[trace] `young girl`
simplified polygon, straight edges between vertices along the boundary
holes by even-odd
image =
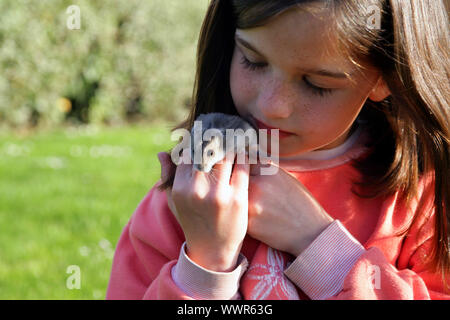
[[[450,193],[449,182],[449,33],[447,11],[442,0],[341,0],[292,1],[212,0],[208,9],[199,38],[197,72],[192,109],[187,120],[176,128],[191,129],[198,114],[216,112],[239,115],[258,124],[258,128],[276,128],[280,130],[278,172],[273,175],[259,175],[258,165],[234,164],[228,160],[216,165],[211,173],[193,171],[190,164],[173,165],[168,153],[158,153],[162,169],[161,181],[154,186],[140,204],[122,233],[116,249],[107,295],[107,299],[449,299],[449,261],[448,230]]]

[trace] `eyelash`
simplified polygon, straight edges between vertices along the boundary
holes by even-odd
[[[313,94],[318,95],[322,97],[326,95],[327,94],[329,94],[334,90],[332,89],[318,87],[309,82],[306,78],[302,78],[307,86],[312,90]],[[241,63],[245,68],[251,71],[256,71],[264,68],[267,65],[264,63],[253,63],[250,61],[244,56],[242,56]]]

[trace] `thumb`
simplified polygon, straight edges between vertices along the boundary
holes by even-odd
[[[169,177],[174,165],[168,153],[164,152],[159,152],[157,155],[158,158],[161,166],[161,179],[162,181],[166,181]]]
[[[175,169],[176,165],[172,162],[171,158],[168,153],[165,152],[161,152],[157,154],[158,159],[161,165],[161,181],[165,182],[170,176],[171,171]],[[167,188],[165,191],[169,208],[176,218],[178,221],[178,214],[175,206],[173,202],[171,192],[171,188]]]

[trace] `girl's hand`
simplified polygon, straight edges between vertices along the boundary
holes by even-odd
[[[280,167],[275,175],[259,175],[259,165],[252,165],[249,187],[249,209],[248,234],[254,238],[263,242],[273,248],[298,256],[333,220],[303,185],[293,176]]]
[[[236,164],[232,173],[233,160],[224,160],[222,164],[215,164],[214,169],[214,178],[208,173],[193,170],[193,165],[181,164],[176,167],[176,172],[172,189],[166,189],[169,206],[176,217],[185,234],[187,251],[187,255],[196,263],[205,268],[213,271],[226,272],[235,268],[242,244],[247,231],[248,219],[248,202],[249,164]],[[163,177],[170,168],[169,165],[175,166],[167,153],[159,153]]]

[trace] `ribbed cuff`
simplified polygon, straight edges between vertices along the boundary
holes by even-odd
[[[327,227],[294,261],[284,272],[287,277],[292,281],[307,295],[314,300],[322,300],[334,296],[342,290],[345,277],[359,258],[366,250],[348,231],[337,219],[332,224]]]
[[[181,248],[178,261],[171,271],[173,280],[177,286],[194,299],[217,300],[227,300],[240,298],[238,291],[240,278],[246,270],[248,266],[248,262],[244,255],[239,254],[236,268],[231,272],[216,272],[204,268],[192,261],[187,255],[185,251],[186,241]]]

